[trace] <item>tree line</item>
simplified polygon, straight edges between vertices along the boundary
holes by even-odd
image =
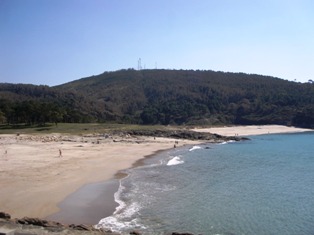
[[[92,121],[92,117],[88,114],[88,110],[81,108],[80,102],[86,98],[72,92],[60,92],[56,89],[46,86],[38,86],[26,84],[0,84],[0,123],[10,125],[22,124],[29,125],[43,125],[47,123],[52,123],[67,122],[71,123],[88,122]],[[84,101],[81,106],[84,107]]]

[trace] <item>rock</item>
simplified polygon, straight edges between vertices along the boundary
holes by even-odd
[[[44,234],[54,234],[85,235],[95,235],[108,234],[112,235],[116,234],[110,231],[105,231],[101,229],[97,229],[92,226],[80,224],[78,225],[68,225],[62,224],[58,222],[41,219],[37,218],[33,218],[25,217],[21,219],[11,219],[10,215],[4,212],[0,212],[0,230],[5,227],[16,230],[15,234],[35,235]],[[8,232],[3,234],[9,234]]]
[[[15,230],[4,228],[0,228],[0,235],[14,235],[15,234]]]
[[[213,142],[226,141],[233,140],[237,141],[244,140],[248,140],[248,138],[244,137],[227,137],[216,134],[199,132],[187,130],[129,130],[131,131],[127,131],[123,134],[127,134],[131,136],[146,136],[157,137],[174,138],[179,139],[200,140],[207,140]]]
[[[133,235],[140,235],[142,234],[138,231],[132,231],[128,234]]]
[[[7,220],[11,219],[11,215],[7,213],[3,212],[0,212],[0,218],[2,219],[6,219]]]
[[[82,224],[77,225],[73,224],[72,223],[69,227],[76,230],[78,230],[91,231],[95,230],[93,227]]]
[[[47,227],[48,223],[48,221],[36,218],[33,218],[25,217],[21,219],[19,219],[16,221],[20,224],[36,225],[35,226]]]

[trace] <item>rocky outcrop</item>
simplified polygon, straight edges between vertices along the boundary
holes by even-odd
[[[0,212],[0,234],[11,235],[33,235],[52,234],[57,235],[55,234],[68,235],[120,235],[111,231],[106,231],[99,229],[94,228],[93,226],[81,224],[79,225],[72,224],[70,225],[62,224],[58,222],[41,219],[37,218],[33,218],[25,217],[21,219],[12,219],[10,214],[4,212]],[[194,235],[190,233],[180,233],[174,232],[170,235]],[[141,235],[141,231],[133,231],[128,234],[133,235]]]
[[[7,219],[7,220],[11,219],[11,215],[7,213],[3,212],[0,212],[0,219]]]
[[[85,234],[88,235],[93,235],[106,234],[115,235],[110,231],[106,231],[99,229],[94,228],[93,226],[81,224],[79,225],[72,224],[70,225],[62,224],[58,222],[45,220],[44,219],[34,218],[25,217],[20,219],[12,219],[10,215],[4,212],[0,212],[0,234],[23,234],[27,235],[32,234],[30,235],[49,234],[63,234],[72,235],[76,234],[81,235]],[[9,233],[5,231],[11,231]]]
[[[238,136],[230,137],[223,136],[216,134],[199,132],[186,130],[131,130],[129,131],[125,131],[124,135],[125,134],[133,136],[146,136],[157,137],[174,138],[178,139],[199,140],[205,140],[211,142],[220,142],[232,140],[237,141],[244,140],[248,140],[248,138],[242,137],[236,137]]]

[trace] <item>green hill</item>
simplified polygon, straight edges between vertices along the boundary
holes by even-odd
[[[173,70],[134,70],[130,69],[113,72],[108,72],[95,76],[84,78],[55,87],[24,85],[0,84],[0,109],[7,120],[10,113],[4,108],[4,104],[10,102],[16,105],[25,102],[36,102],[53,104],[61,110],[58,121],[69,122],[103,122],[107,121],[125,123],[152,124],[187,124],[207,125],[222,124],[273,124],[294,125],[304,127],[314,127],[314,85],[309,83],[298,83],[284,80],[277,78],[252,74],[216,72],[211,71]],[[16,90],[7,88],[12,86],[19,87],[23,90],[25,86],[29,89],[22,94]],[[71,113],[75,113],[75,118],[70,118]]]

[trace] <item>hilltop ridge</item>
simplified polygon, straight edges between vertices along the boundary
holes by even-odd
[[[249,124],[271,124],[290,125],[314,128],[314,84],[308,83],[297,83],[273,77],[253,74],[186,70],[137,70],[129,69],[112,72],[105,72],[99,75],[80,79],[54,87],[14,84],[0,84],[0,109],[2,113],[2,119],[11,122],[73,122],[112,122],[139,124],[186,125]],[[48,108],[50,115],[34,121],[24,113],[12,115],[12,111],[16,112],[22,110],[18,107],[23,103],[23,108],[27,107],[42,106],[44,102],[49,107],[43,107],[39,113]]]

